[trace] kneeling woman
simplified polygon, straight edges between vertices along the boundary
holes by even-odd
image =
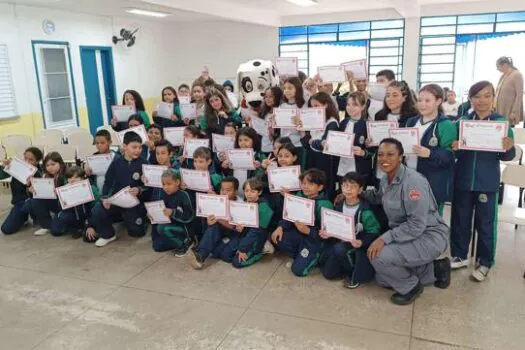
[[[380,285],[393,288],[396,293],[392,295],[391,300],[394,304],[403,305],[412,303],[423,291],[423,285],[435,283],[438,287],[447,287],[450,276],[450,264],[433,263],[448,248],[448,228],[438,212],[438,207],[428,182],[424,176],[402,164],[404,150],[401,143],[397,139],[388,138],[381,141],[378,151],[378,164],[386,175],[381,180],[379,189],[366,191],[364,196],[368,201],[375,204],[381,204],[388,218],[390,229],[377,239],[368,249],[368,255],[376,272],[376,280]]]

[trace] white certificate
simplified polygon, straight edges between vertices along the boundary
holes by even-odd
[[[299,109],[299,115],[302,125],[302,130],[306,131],[317,130],[324,130],[326,117],[325,114],[326,113],[325,108],[309,108],[305,109]]]
[[[382,110],[384,105],[384,101],[382,100],[376,100],[371,98],[369,99],[370,103],[368,110],[369,120],[374,121],[375,119],[376,114],[381,110]]]
[[[405,155],[414,155],[413,147],[420,145],[419,128],[396,128],[394,129],[390,129],[389,133],[391,137],[396,139],[401,142],[404,150]]]
[[[171,118],[174,113],[174,104],[172,103],[160,102],[162,103],[157,104],[156,109],[158,118],[159,117],[165,118],[167,119],[171,119]]]
[[[57,198],[55,190],[55,184],[53,178],[32,178],[31,183],[32,181],[32,186],[34,191],[33,198],[40,199],[55,199]]]
[[[145,125],[138,125],[138,126],[126,129],[117,133],[118,140],[122,145],[123,143],[125,134],[131,131],[135,132],[136,133],[141,137],[142,141],[143,144],[147,142],[148,141],[148,137],[147,132],[144,126]]]
[[[188,159],[193,159],[193,156],[196,149],[200,147],[204,147],[209,148],[209,139],[186,139],[184,145],[183,156]]]
[[[188,118],[189,119],[193,119],[197,118],[197,107],[195,103],[191,103],[189,104],[181,104],[179,105],[182,117],[184,119]]]
[[[262,136],[267,136],[268,134],[269,125],[267,121],[257,116],[253,116],[250,120],[250,124],[251,126],[257,133],[258,134]]]
[[[354,217],[332,210],[326,208],[322,208],[321,215],[321,230],[327,232],[329,236],[345,241],[355,240],[356,236],[354,222]]]
[[[149,187],[162,188],[162,174],[170,168],[167,166],[151,165],[143,164],[142,167],[144,179],[145,180],[144,184]]]
[[[140,203],[137,197],[133,196],[130,192],[131,188],[127,186],[114,195],[112,197],[108,198],[109,203],[112,205],[123,208],[132,208],[136,206]]]
[[[344,68],[341,66],[321,66],[323,67],[318,67],[318,71],[319,77],[322,81],[324,83],[337,83],[346,81],[346,76]]]
[[[207,192],[212,190],[209,171],[190,170],[190,169],[181,168],[181,176],[182,180],[187,188],[191,190],[203,192]]]
[[[136,110],[135,107],[126,105],[113,105],[112,108],[113,117],[114,117],[120,122],[128,122],[129,117],[134,114],[136,114]]]
[[[269,186],[270,192],[280,192],[282,188],[284,188],[290,191],[295,191],[300,189],[300,185],[299,176],[301,171],[299,166],[291,166],[287,167],[277,167],[268,169],[268,176]]]
[[[164,139],[168,141],[173,145],[171,146],[180,146],[184,145],[184,133],[185,127],[167,127],[163,129],[164,137]]]
[[[250,203],[235,201],[229,201],[230,223],[236,225],[241,225],[247,227],[258,228],[259,224],[258,205],[255,203]]]
[[[231,137],[218,134],[212,134],[213,152],[220,152],[218,153],[226,152],[230,150],[234,149],[235,141],[235,137]]]
[[[505,152],[502,139],[507,136],[508,130],[508,122],[498,121],[485,121],[475,120],[477,121],[461,120],[459,127],[459,149],[466,150],[497,152]]]
[[[164,224],[171,223],[171,219],[164,214],[164,209],[166,209],[164,201],[160,200],[160,201],[145,202],[144,204],[151,221],[151,224]]]
[[[233,107],[235,108],[239,105],[237,95],[235,93],[228,91],[227,92],[227,96]]]
[[[286,194],[284,200],[283,215],[283,219],[292,222],[298,222],[303,223],[310,226],[314,226],[315,216],[314,212],[315,208],[315,201],[300,197],[292,195]]]
[[[101,154],[89,156],[86,159],[87,164],[90,169],[94,175],[105,175],[114,157],[114,153],[109,153],[105,154]]]
[[[327,154],[334,155],[345,158],[354,158],[353,152],[354,140],[355,135],[350,133],[341,132],[333,131],[329,131],[327,136],[326,143],[323,153]]]
[[[191,97],[189,96],[178,96],[179,103],[180,105],[185,104],[190,104],[191,102]]]
[[[71,184],[70,184],[56,188],[56,192],[62,208],[63,210],[71,208],[87,203],[89,203],[95,200],[89,180],[84,180]]]
[[[254,153],[252,149],[235,149],[233,150],[229,150],[227,154],[230,163],[231,169],[242,170],[255,170],[254,163]]]
[[[298,59],[295,57],[278,57],[276,60],[276,67],[279,75],[285,77],[291,77],[298,76]]]
[[[367,121],[367,130],[368,136],[372,141],[369,146],[379,146],[380,142],[384,139],[390,137],[390,129],[394,129],[398,128],[398,123],[395,121]]]
[[[366,59],[360,59],[362,60],[358,60],[342,63],[343,69],[344,67],[345,72],[351,72],[352,74],[352,78],[356,80],[368,80],[366,65]]]
[[[294,123],[293,118],[297,116],[298,112],[297,108],[273,108],[274,118],[274,128],[291,128],[295,129],[297,127]]]
[[[229,218],[229,211],[228,198],[227,196],[213,195],[207,194],[197,193],[196,200],[196,216],[203,217],[215,216],[216,218],[228,220]]]
[[[37,172],[37,168],[30,164],[16,157],[10,160],[9,165],[4,167],[4,171],[23,184],[26,185],[30,177],[31,177]]]

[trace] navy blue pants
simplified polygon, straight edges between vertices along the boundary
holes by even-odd
[[[52,221],[51,213],[56,214],[60,213],[61,207],[58,199],[37,199],[33,198],[31,201],[32,210],[34,214],[36,223],[39,226],[44,229],[50,229]]]
[[[51,224],[50,231],[53,236],[61,236],[86,227],[86,222],[88,218],[87,211],[82,207],[78,209],[72,208],[59,212],[52,221]]]
[[[341,241],[326,247],[325,245],[325,250],[320,261],[321,271],[324,277],[330,280],[345,277],[350,277],[354,283],[362,283],[367,282],[373,279],[375,272],[367,256],[367,251],[364,249],[356,249],[352,247],[350,243]]]
[[[25,199],[27,200],[20,201],[15,204],[6,218],[1,227],[1,230],[4,234],[9,235],[13,234],[19,231],[28,219],[30,214],[34,218],[32,212],[31,199]]]
[[[159,252],[163,252],[172,250],[177,249],[187,249],[191,243],[191,240],[188,228],[186,225],[178,224],[161,224],[157,225],[152,225],[152,247],[154,251]]]
[[[292,272],[297,276],[302,277],[307,276],[310,271],[317,266],[319,260],[322,244],[320,240],[316,240],[299,232],[294,225],[293,229],[285,230],[281,241],[277,243],[277,248],[285,253],[293,259],[293,262],[291,268]]]
[[[94,227],[99,237],[109,239],[115,235],[115,231],[112,224],[122,217],[123,223],[128,232],[128,235],[132,237],[141,237],[145,235],[147,226],[146,215],[145,209],[142,203],[132,208],[122,208],[111,205],[110,209],[105,209],[101,203],[97,203],[93,209],[90,222],[91,226]]]
[[[472,234],[472,217],[474,213],[474,227],[478,233],[477,252],[476,260],[479,260],[480,265],[491,268],[494,263],[496,248],[497,234],[498,192],[482,192],[458,190],[456,189],[454,193],[454,197],[452,205],[451,230],[451,256],[467,260],[469,251],[469,245]]]

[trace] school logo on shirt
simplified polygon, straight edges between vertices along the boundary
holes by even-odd
[[[488,197],[485,193],[481,193],[478,198],[479,200],[479,202],[483,203],[487,203],[488,201]]]
[[[141,219],[140,217],[135,220],[136,225],[142,225],[143,221],[142,222],[142,217]]]
[[[134,178],[132,179],[136,181],[140,179],[140,174],[138,172],[134,172],[136,173],[133,173],[132,178]]]
[[[421,196],[421,192],[419,190],[415,189],[411,189],[409,193],[409,196],[410,200],[415,201],[416,201],[420,200]]]
[[[307,258],[309,254],[309,250],[307,248],[303,248],[305,249],[302,249],[300,253],[303,258]]]
[[[362,144],[364,144],[365,140],[365,138],[362,134],[359,139],[359,143]]]

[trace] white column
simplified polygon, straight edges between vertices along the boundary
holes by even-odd
[[[409,85],[412,89],[416,89],[419,54],[419,44],[420,22],[420,17],[410,17],[405,19],[404,51],[403,72],[403,78]]]

